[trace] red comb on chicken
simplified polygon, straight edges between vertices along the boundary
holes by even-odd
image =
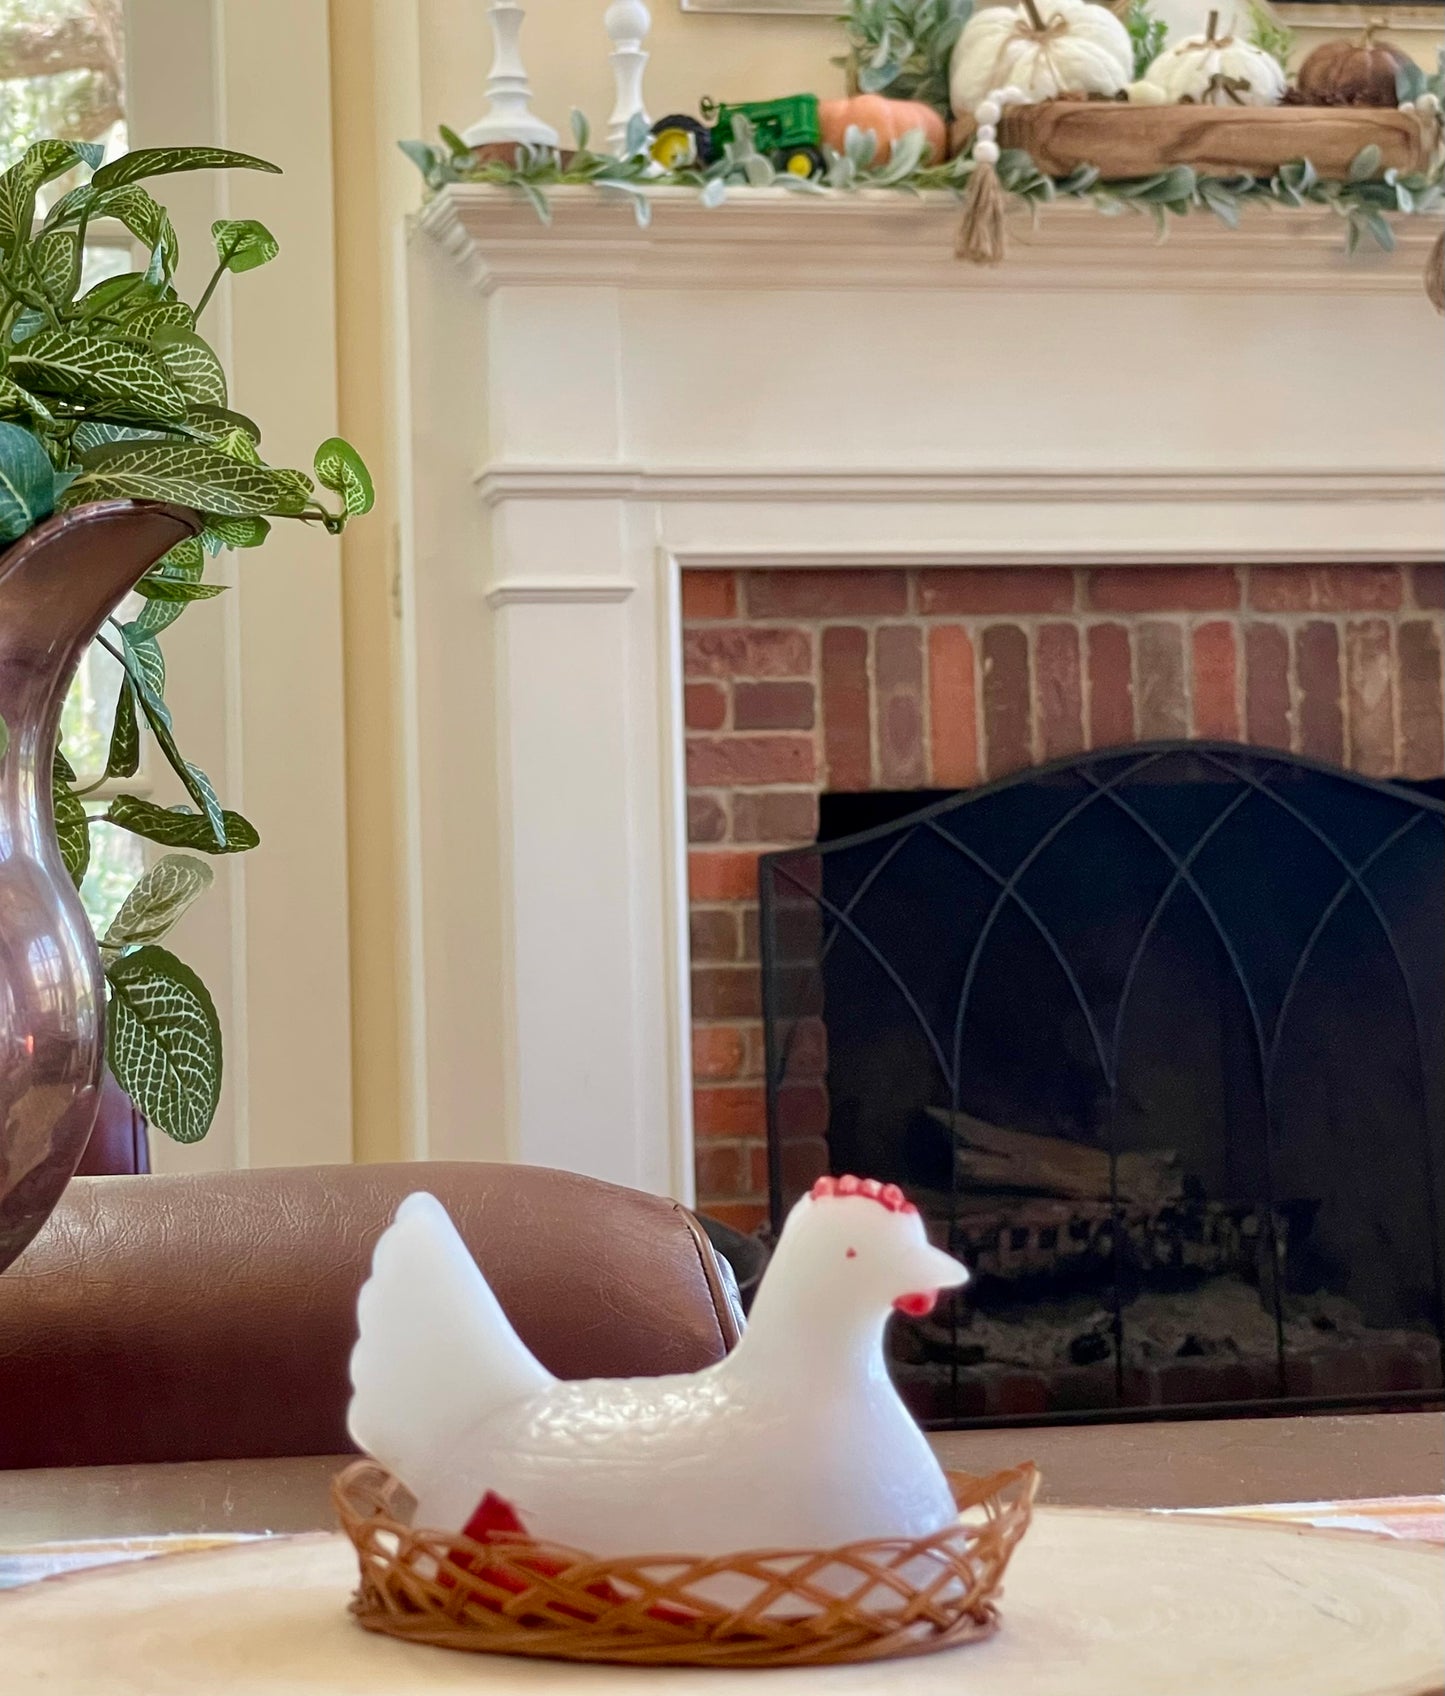
[[[861,1179],[852,1175],[819,1177],[809,1194],[816,1200],[837,1197],[856,1197],[874,1201],[895,1213],[912,1214],[918,1211],[895,1183],[883,1184],[875,1179]]]

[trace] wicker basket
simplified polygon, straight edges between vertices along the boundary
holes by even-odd
[[[600,1560],[520,1538],[482,1545],[455,1534],[414,1530],[396,1517],[403,1489],[376,1463],[361,1460],[348,1468],[333,1485],[333,1500],[360,1562],[360,1586],[350,1608],[364,1628],[406,1640],[455,1649],[601,1662],[750,1667],[858,1662],[928,1652],[987,1637],[995,1629],[1001,1581],[1013,1551],[1028,1527],[1039,1475],[1031,1463],[987,1478],[949,1474],[961,1519],[928,1538],[855,1544],[827,1551],[755,1552],[715,1558],[649,1557]],[[752,1598],[740,1606],[723,1606],[715,1598],[721,1580]]]

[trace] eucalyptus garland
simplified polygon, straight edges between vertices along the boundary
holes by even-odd
[[[264,463],[259,425],[230,407],[226,373],[196,325],[223,277],[259,268],[278,256],[276,238],[256,219],[225,219],[213,224],[216,267],[194,308],[182,300],[174,283],[180,248],[169,215],[141,184],[150,178],[213,167],[276,172],[264,159],[213,147],[144,149],[102,165],[103,150],[94,144],[45,139],[0,176],[0,547],[56,512],[115,497],[170,501],[201,513],[204,530],[171,550],[137,585],[143,604],[134,619],[111,618],[99,641],[120,665],[121,681],[104,774],[83,788],[60,746],[52,771],[55,820],[65,865],[78,887],[89,864],[91,817],[84,800],[102,784],[135,777],[140,765],[143,728],[179,779],[189,801],[173,808],[121,791],[99,818],[171,850],[153,864],[125,900],[100,942],[108,989],[108,1061],[150,1122],[183,1143],[204,1137],[217,1108],[222,1070],[222,1036],[212,999],[197,975],[159,942],[213,879],[205,856],[243,852],[260,841],[251,823],[223,806],[206,772],[180,752],[165,695],[166,668],[159,637],[191,604],[223,594],[225,586],[205,581],[206,563],[223,549],[260,546],[277,516],[315,523],[334,533],[373,504],[372,480],[354,448],[337,437],[320,445],[310,474]],[[87,229],[100,218],[119,221],[145,249],[145,267],[81,290]],[[77,171],[90,174],[37,221],[37,195],[46,184]]]
[[[709,167],[663,170],[650,159],[646,125],[635,120],[620,156],[591,151],[584,117],[571,114],[575,151],[517,146],[514,160],[478,157],[451,130],[441,129],[441,147],[411,140],[400,144],[433,193],[452,183],[488,183],[524,195],[544,221],[551,220],[546,191],[553,187],[587,185],[627,198],[643,226],[650,218],[649,188],[690,186],[707,206],[719,206],[733,189],[776,188],[815,198],[873,188],[912,193],[949,190],[962,200],[976,165],[967,153],[941,163],[926,163],[927,142],[920,131],[903,136],[880,164],[874,133],[849,128],[842,152],[823,146],[827,170],[816,180],[778,170],[755,146],[747,120],[735,118],[733,138]],[[1396,243],[1387,215],[1432,213],[1445,204],[1445,174],[1438,156],[1424,172],[1383,171],[1378,147],[1366,146],[1352,163],[1347,180],[1322,179],[1307,159],[1296,160],[1269,177],[1205,175],[1184,164],[1136,179],[1104,179],[1095,167],[1082,166],[1063,178],[1048,177],[1022,150],[1003,150],[996,170],[1005,191],[1035,211],[1055,201],[1087,201],[1104,214],[1145,213],[1163,235],[1171,218],[1204,211],[1235,229],[1246,205],[1325,206],[1344,220],[1346,248],[1352,253],[1363,243],[1391,251]],[[1411,65],[1402,72],[1401,103],[1438,107],[1442,80]]]

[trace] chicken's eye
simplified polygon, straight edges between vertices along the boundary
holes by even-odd
[[[856,1248],[850,1246],[846,1252],[845,1258],[852,1259],[857,1257],[857,1252]]]

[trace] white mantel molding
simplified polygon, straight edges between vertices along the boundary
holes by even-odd
[[[881,189],[807,197],[784,189],[737,190],[718,208],[705,208],[691,189],[650,189],[651,223],[640,228],[624,196],[572,185],[548,191],[554,221],[543,233],[534,209],[511,190],[465,183],[445,188],[418,217],[418,227],[447,250],[483,294],[503,285],[627,285],[634,288],[976,290],[1140,289],[1238,294],[1281,289],[1371,294],[1415,291],[1421,295],[1424,263],[1441,224],[1434,216],[1395,219],[1396,251],[1345,254],[1343,220],[1325,209],[1247,208],[1237,231],[1202,213],[1174,220],[1162,243],[1144,216],[1105,217],[1090,205],[1055,204],[1041,209],[1036,225],[1022,208],[1010,216],[1009,257],[996,269],[967,264],[953,254],[960,202],[942,190],[914,196]]]
[[[1365,470],[1343,466],[1307,469],[1237,468],[1197,471],[1142,467],[1134,470],[999,467],[920,470],[904,467],[719,467],[608,465],[559,461],[548,463],[496,462],[476,472],[474,482],[483,505],[492,508],[514,501],[618,500],[707,503],[872,503],[897,501],[960,504],[1036,502],[1115,503],[1277,501],[1323,503],[1438,501],[1445,492],[1445,468],[1430,466]]]

